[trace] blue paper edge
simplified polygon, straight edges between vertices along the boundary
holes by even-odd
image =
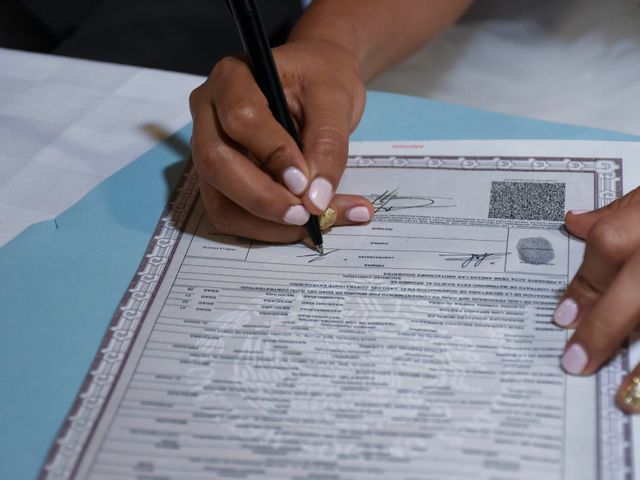
[[[171,148],[176,142],[187,143],[192,127],[187,125],[173,136],[103,182],[57,219],[32,226],[0,250],[0,295],[5,319],[0,322],[0,447],[0,478],[35,478],[49,448],[74,399],[116,306],[135,272],[171,190],[179,176],[176,168],[167,180],[163,171],[178,162],[184,161],[184,153]],[[597,129],[517,117],[450,104],[389,93],[370,92],[363,122],[352,135],[353,140],[535,139],[573,139],[639,141],[640,137]]]

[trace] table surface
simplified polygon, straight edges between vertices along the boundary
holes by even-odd
[[[0,338],[0,478],[34,478],[90,364],[114,308],[132,276],[166,200],[166,195],[179,172],[175,167],[188,153],[189,128],[132,164],[126,166],[160,138],[186,124],[189,118],[186,103],[188,92],[201,81],[200,77],[12,51],[0,49],[0,128],[0,225],[16,225],[6,239],[34,221],[56,218],[33,226],[17,239],[0,248],[0,301],[3,305]],[[493,138],[552,138],[633,139],[624,135],[510,117],[404,97],[371,94],[362,125],[354,134],[354,140]],[[61,213],[85,195],[81,202]]]
[[[187,100],[189,92],[202,82],[203,78],[197,76],[8,50],[0,49],[0,193],[0,247],[33,223],[54,218],[75,203],[95,186],[157,143],[190,121]]]
[[[509,0],[482,0],[475,3],[472,15],[455,26],[434,42],[414,55],[411,59],[374,81],[369,88],[429,98],[515,115],[522,115],[551,121],[583,125],[640,135],[640,122],[637,107],[640,96],[640,13],[637,0]]]

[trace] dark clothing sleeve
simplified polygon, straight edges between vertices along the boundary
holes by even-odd
[[[48,36],[54,39],[51,53],[62,55],[207,75],[215,63],[223,56],[240,53],[242,49],[234,24],[222,0],[16,0],[31,14]],[[300,0],[256,0],[260,8],[267,33],[273,46],[284,43],[290,30],[302,13]]]

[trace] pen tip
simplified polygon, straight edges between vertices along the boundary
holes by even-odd
[[[322,255],[324,254],[324,249],[322,244],[318,245],[315,245],[314,248],[316,251]]]

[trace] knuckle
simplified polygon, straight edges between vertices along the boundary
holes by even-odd
[[[635,189],[625,195],[621,198],[608,205],[608,206],[613,207],[626,207],[633,204],[637,203],[640,198],[640,187],[636,187]]]
[[[606,357],[610,355],[611,346],[615,339],[615,332],[611,325],[603,318],[592,318],[589,324],[589,330],[587,336],[589,342],[590,339],[590,351],[591,355],[599,357]]]
[[[240,61],[236,58],[232,57],[224,57],[215,64],[210,74],[209,78],[215,83],[222,81],[229,75],[233,74],[239,66]]]
[[[327,126],[319,128],[315,131],[310,143],[309,148],[312,154],[319,156],[330,156],[346,160],[348,153],[348,144],[347,135],[336,127]]]
[[[228,234],[232,233],[233,227],[233,223],[226,213],[227,209],[223,208],[222,203],[219,201],[214,201],[207,204],[207,211],[210,224],[216,232]]]
[[[263,162],[264,167],[269,170],[273,170],[285,164],[289,163],[294,156],[295,152],[294,148],[289,143],[281,142],[276,145],[266,157]]]
[[[606,218],[597,222],[591,229],[587,237],[587,246],[595,250],[604,258],[615,263],[620,262],[624,257],[624,252],[629,248],[624,237],[616,227]]]
[[[336,105],[340,105],[344,107],[352,104],[354,99],[353,91],[345,86],[341,86],[332,89],[330,95],[326,96],[328,101],[330,99],[331,104]]]
[[[193,161],[199,174],[204,177],[211,180],[216,178],[221,170],[221,165],[233,160],[232,159],[232,152],[231,148],[224,144],[221,143],[216,145],[204,147],[201,147],[196,144],[193,149]]]
[[[259,116],[258,110],[253,104],[244,104],[240,105],[236,105],[225,114],[223,119],[228,133],[232,136],[236,135],[241,132],[253,131],[251,130],[259,124]]]
[[[198,100],[198,94],[195,89],[190,93],[188,101],[190,111],[192,115],[192,119],[195,110],[195,106],[199,103]]]
[[[192,113],[193,113],[196,107],[200,102],[200,97],[202,96],[202,92],[204,88],[204,84],[202,84],[194,89],[190,94],[189,97],[189,106]]]
[[[603,289],[594,284],[581,270],[579,270],[569,286],[569,290],[572,298],[581,298],[590,301],[594,301],[602,295]]]
[[[326,107],[333,109],[339,108],[346,114],[344,118],[357,117],[362,113],[366,99],[366,88],[364,84],[360,82],[350,83],[337,84],[331,88],[320,102]]]
[[[231,232],[231,223],[225,217],[221,209],[216,209],[209,212],[209,221],[214,230],[219,233],[229,234],[233,232]]]
[[[228,222],[225,218],[225,213],[226,209],[222,206],[226,199],[225,199],[220,192],[201,182],[200,183],[200,189],[202,194],[203,202],[209,222],[214,231],[222,233],[228,233],[229,226]]]

